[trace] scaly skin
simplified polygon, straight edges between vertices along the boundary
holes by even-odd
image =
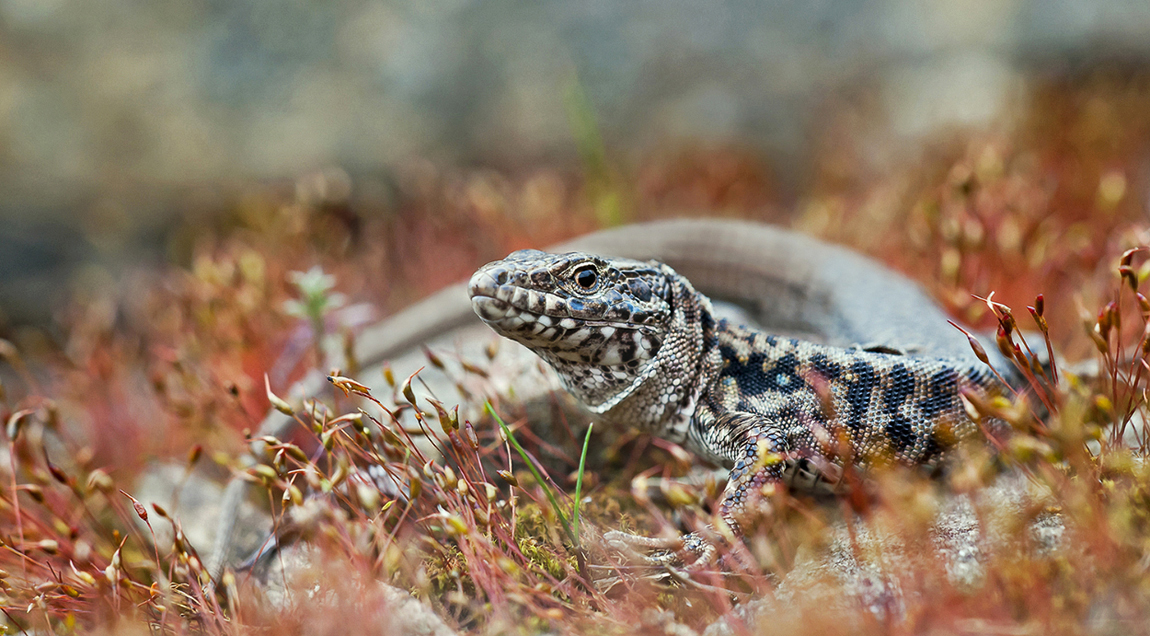
[[[472,278],[468,287],[474,310],[491,329],[530,348],[556,370],[563,384],[584,406],[607,422],[636,427],[682,445],[707,460],[732,468],[718,515],[736,537],[765,485],[782,482],[806,467],[841,465],[845,454],[860,468],[891,460],[908,465],[934,464],[958,441],[976,436],[979,428],[968,416],[959,395],[963,389],[986,397],[1002,391],[991,370],[973,360],[917,357],[833,347],[778,337],[715,319],[710,301],[667,265],[579,253],[554,254],[525,249],[481,268]],[[697,557],[691,566],[700,567],[712,561],[717,550],[697,534],[690,534],[682,544]],[[846,432],[850,453],[831,451],[837,431]],[[650,548],[669,548],[666,542],[633,537],[631,543]]]

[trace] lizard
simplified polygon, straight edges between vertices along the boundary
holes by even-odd
[[[474,311],[492,330],[529,348],[556,371],[564,388],[600,420],[637,428],[686,447],[701,458],[730,468],[729,480],[717,508],[717,519],[736,537],[754,511],[763,487],[779,483],[810,466],[841,466],[845,456],[860,469],[888,460],[910,466],[938,464],[958,442],[980,435],[979,425],[969,415],[960,393],[969,391],[984,400],[1005,390],[992,369],[970,356],[943,358],[839,347],[779,336],[716,317],[710,298],[694,289],[690,281],[662,262],[605,257],[585,252],[552,253],[522,249],[478,269],[467,286]],[[692,559],[687,568],[697,569],[715,561],[717,546],[697,531],[670,541],[612,532],[604,538],[660,551],[681,546]],[[667,553],[647,558],[654,563],[670,563],[680,557]],[[846,452],[833,448],[841,432],[850,443]]]
[[[576,250],[643,260],[656,259],[673,267],[714,299],[739,305],[759,325],[808,341],[840,346],[931,355],[977,362],[967,342],[946,322],[946,315],[914,281],[846,248],[829,244],[800,233],[757,222],[726,219],[671,219],[604,230],[547,248],[556,252]],[[445,289],[363,331],[357,337],[351,359],[341,359],[337,351],[329,366],[346,369],[355,365],[365,370],[417,350],[422,343],[479,324],[464,282]],[[207,569],[216,577],[246,548],[235,544],[241,506],[251,489],[248,481],[234,476],[225,489]],[[262,435],[281,437],[298,423],[291,417],[273,409],[263,420],[252,443],[253,456],[259,456]],[[317,369],[298,382],[289,393],[298,396],[320,396],[328,385],[325,373]],[[995,348],[985,349],[998,367],[1004,365]]]

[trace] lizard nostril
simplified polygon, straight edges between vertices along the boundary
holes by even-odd
[[[501,286],[507,284],[509,276],[507,270],[502,269],[494,272],[494,278],[496,284]]]

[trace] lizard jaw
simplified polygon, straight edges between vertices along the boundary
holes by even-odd
[[[497,298],[489,296],[473,295],[471,301],[473,309],[480,319],[489,324],[493,323],[497,323],[507,317],[511,310],[510,304]]]
[[[540,303],[539,293],[529,290],[519,289],[508,283],[507,270],[484,268],[474,274],[469,282],[468,290],[473,310],[483,322],[502,335],[518,340],[530,335],[532,323],[540,321],[540,315],[527,306],[546,305],[546,300]],[[545,322],[551,322],[549,317]]]

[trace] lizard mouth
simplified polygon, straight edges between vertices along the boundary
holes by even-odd
[[[527,288],[510,281],[511,275],[505,268],[489,265],[476,272],[469,281],[468,290],[474,312],[488,324],[519,320],[524,323],[539,320],[545,322],[561,320],[570,316],[565,301],[560,297],[541,291]]]
[[[567,330],[591,328],[637,329],[644,332],[652,331],[651,327],[621,321],[595,320],[573,316],[565,300],[554,295],[499,282],[506,279],[500,276],[500,272],[483,269],[476,273],[469,282],[469,294],[474,312],[487,324],[505,332],[512,332],[531,328],[535,325],[545,328],[554,326]]]
[[[471,298],[472,307],[476,314],[485,322],[497,322],[508,317],[512,310],[512,306],[508,303],[495,297],[483,295],[472,295]]]
[[[628,319],[637,315],[632,311],[612,310],[610,303],[600,298],[566,296],[536,287],[549,281],[533,281],[528,272],[499,261],[486,265],[474,274],[469,282],[468,290],[473,310],[481,320],[497,333],[534,350],[554,365],[594,365],[602,374],[606,368],[616,368],[611,378],[599,378],[603,382],[613,384],[621,381],[617,374],[629,374],[655,355],[661,342],[658,325]]]
[[[514,306],[511,301],[516,298],[515,287],[507,284],[507,271],[502,269],[492,269],[488,266],[479,270],[474,274],[469,282],[468,291],[474,312],[484,321],[490,324],[499,323],[519,314],[522,310],[527,312],[526,308]],[[521,301],[527,300],[525,293]]]

